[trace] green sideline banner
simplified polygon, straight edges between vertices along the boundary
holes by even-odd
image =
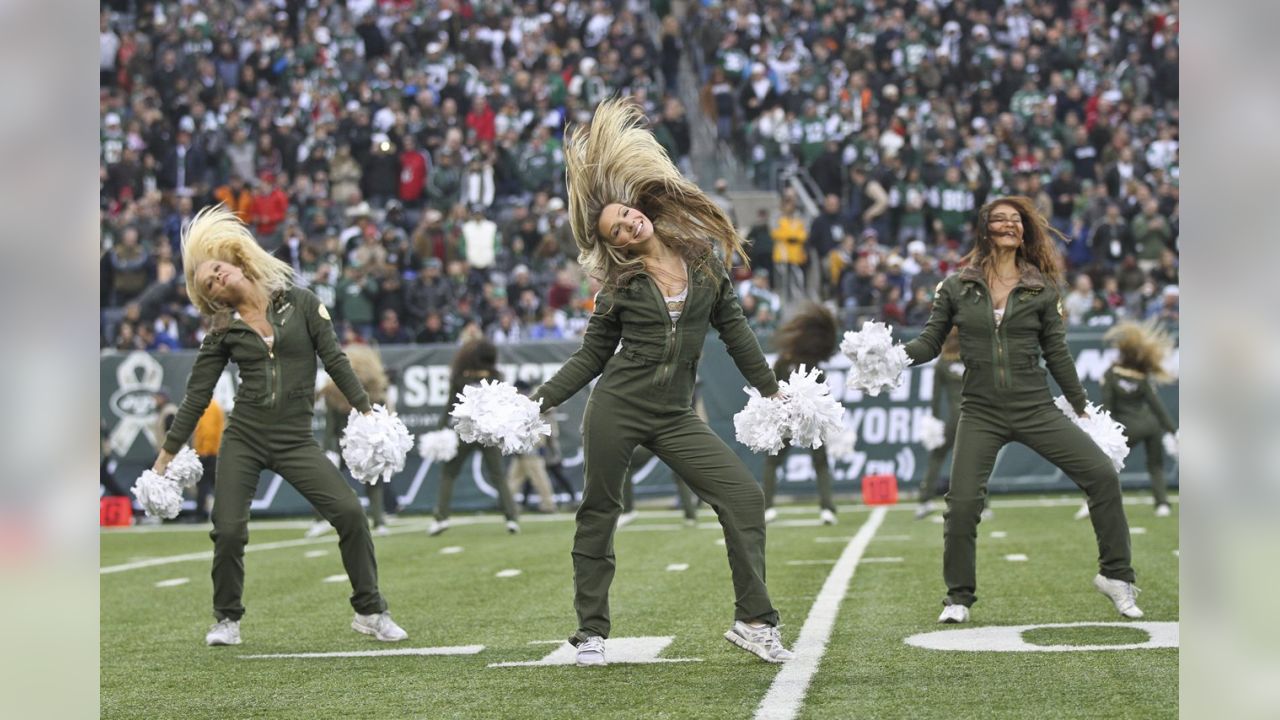
[[[823,366],[836,398],[847,406],[845,421],[857,434],[857,451],[851,460],[832,463],[838,501],[848,502],[866,474],[894,474],[903,489],[915,489],[921,481],[929,455],[919,443],[921,418],[930,415],[933,364],[914,368],[898,390],[871,397],[844,388],[848,360],[838,354]],[[196,354],[192,351],[153,354],[144,352],[118,353],[107,351],[101,357],[101,411],[121,487],[128,487],[154,459],[159,441],[153,434],[155,411],[153,393],[163,389],[179,404]],[[414,435],[435,429],[447,402],[449,367],[453,345],[384,347],[382,357],[392,379],[391,398],[402,420]],[[709,335],[700,367],[700,391],[712,428],[734,448],[759,478],[763,459],[734,441],[732,416],[745,405],[744,382],[719,339]],[[1070,491],[1075,487],[1060,471],[1021,444],[1010,444],[998,455],[990,486],[993,491]],[[520,379],[534,386],[550,377],[579,345],[575,342],[539,342],[503,346],[499,352],[501,372],[507,380]],[[404,470],[390,484],[402,510],[426,512],[434,506],[439,469],[411,451]],[[1092,400],[1100,399],[1099,382],[1116,353],[1103,347],[1100,332],[1077,332],[1067,335],[1078,372]],[[582,488],[581,420],[587,396],[586,389],[557,409],[565,472],[577,490]],[[311,506],[277,474],[264,471],[252,509],[258,515],[309,514]],[[455,510],[484,510],[496,508],[497,492],[483,479],[476,453],[456,485],[452,503]],[[807,451],[792,451],[783,466],[778,492],[793,495],[816,494],[811,456]],[[670,470],[653,458],[634,474],[636,497],[675,497]],[[1148,488],[1144,451],[1135,447],[1120,478],[1126,489]],[[230,415],[238,376],[230,364],[215,389],[215,398]],[[1158,390],[1171,413],[1177,417],[1178,391],[1176,383]],[[318,405],[313,427],[319,439],[323,433],[324,414]],[[1178,483],[1177,461],[1166,461],[1170,484]],[[326,380],[322,371],[317,378],[318,388]]]

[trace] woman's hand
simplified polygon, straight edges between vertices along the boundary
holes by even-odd
[[[168,466],[173,459],[175,455],[163,449],[161,449],[155,462],[151,470],[160,475],[164,474]]]

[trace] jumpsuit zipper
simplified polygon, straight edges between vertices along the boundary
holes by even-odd
[[[680,319],[671,320],[665,297],[656,280],[646,273],[649,278],[657,299],[660,311],[669,321],[668,335],[662,363],[657,374],[657,385],[666,386],[673,369],[677,340],[677,327]],[[688,269],[686,265],[686,295],[685,306],[688,307],[692,284]],[[680,318],[684,317],[683,309]]]

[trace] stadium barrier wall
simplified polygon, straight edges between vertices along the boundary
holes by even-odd
[[[865,474],[893,474],[906,491],[917,488],[923,476],[929,453],[918,443],[920,419],[930,414],[933,364],[912,369],[900,388],[872,397],[843,388],[848,361],[838,354],[823,366],[835,396],[847,406],[846,423],[857,432],[857,451],[850,461],[832,461],[838,502],[848,502]],[[159,353],[106,351],[101,356],[101,413],[117,463],[116,476],[120,486],[129,486],[154,459],[159,439],[152,436],[155,413],[153,393],[163,388],[179,404],[196,352]],[[390,395],[400,416],[414,435],[435,429],[447,402],[449,364],[454,348],[450,345],[385,347],[381,352],[392,381]],[[707,337],[700,369],[699,390],[712,428],[734,448],[759,478],[763,459],[734,441],[732,416],[745,405],[744,381],[721,342],[713,335]],[[1008,445],[998,457],[990,485],[991,492],[1042,491],[1075,491],[1075,486],[1061,472],[1027,448],[1017,443]],[[531,342],[500,347],[500,369],[507,380],[521,379],[535,386],[552,375],[578,346],[578,342]],[[426,512],[433,507],[440,468],[424,462],[414,450],[391,484],[403,511]],[[1103,347],[1101,332],[1077,331],[1067,335],[1080,377],[1092,401],[1100,400],[1099,382],[1116,353]],[[585,388],[557,410],[565,472],[576,488],[582,488],[581,419],[587,396]],[[311,508],[294,489],[273,473],[264,472],[252,509],[258,516],[307,514]],[[454,510],[486,510],[496,507],[496,492],[482,480],[477,453],[458,481],[453,498]],[[778,494],[806,496],[816,494],[810,452],[793,450],[782,468]],[[637,500],[675,495],[670,470],[654,458],[638,470],[634,477]],[[1126,490],[1149,488],[1143,449],[1134,449],[1120,478]],[[230,364],[215,389],[215,399],[231,414],[238,376]],[[1160,396],[1176,419],[1178,408],[1177,382],[1159,388]],[[1177,460],[1167,460],[1168,483],[1176,488],[1179,477]],[[323,436],[324,412],[318,403],[313,426],[318,438]],[[326,380],[322,370],[317,378],[317,388]]]

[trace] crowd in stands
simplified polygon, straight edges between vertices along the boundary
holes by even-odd
[[[179,246],[182,225],[201,207],[222,201],[327,304],[345,339],[384,344],[452,342],[470,325],[498,341],[572,338],[583,330],[596,287],[578,268],[564,200],[562,134],[566,122],[587,121],[596,102],[613,93],[637,97],[672,158],[689,173],[695,130],[704,125],[744,171],[734,184],[778,193],[778,211],[734,218],[750,243],[750,264],[734,268],[749,320],[767,331],[800,295],[831,302],[847,324],[866,317],[917,326],[927,318],[934,288],[968,250],[976,207],[1001,193],[1030,195],[1060,231],[1071,290],[1064,304],[1071,325],[1099,327],[1123,316],[1178,321],[1178,6],[1176,0],[900,0],[688,1],[249,0],[214,4],[172,0],[107,0],[100,9],[101,347],[162,350],[197,346],[207,327],[186,296]],[[698,178],[732,211],[728,182]]]

